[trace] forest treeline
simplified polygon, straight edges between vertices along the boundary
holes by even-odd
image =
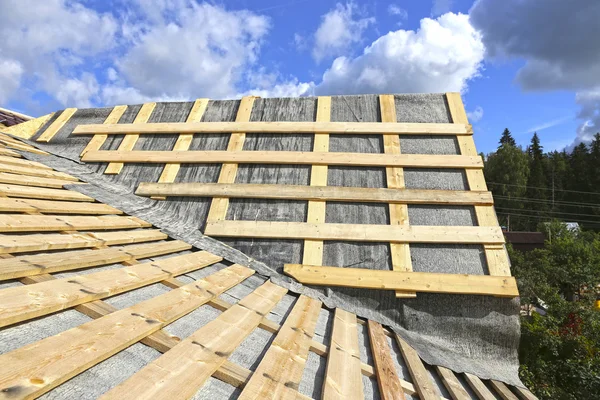
[[[501,225],[515,231],[536,231],[542,222],[547,222],[556,219],[566,222],[576,222],[586,229],[600,230],[600,133],[597,133],[590,144],[580,143],[569,152],[565,150],[561,151],[544,152],[539,136],[535,133],[526,149],[517,145],[509,130],[505,129],[501,136],[497,150],[485,156],[485,167],[484,172],[489,189],[493,193],[496,211]]]

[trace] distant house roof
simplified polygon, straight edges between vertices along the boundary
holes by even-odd
[[[33,117],[10,110],[2,108],[0,108],[0,124],[6,127],[10,127],[27,121],[32,119]]]

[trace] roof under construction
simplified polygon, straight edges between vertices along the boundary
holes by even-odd
[[[379,95],[227,100],[207,100],[65,110],[9,128],[0,137],[0,266],[0,397],[97,398],[297,398],[534,399],[518,378],[519,296],[499,228],[460,95],[450,94]]]

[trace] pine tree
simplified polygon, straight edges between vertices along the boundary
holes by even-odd
[[[527,181],[527,187],[526,194],[527,200],[526,208],[533,211],[541,217],[545,216],[543,212],[550,208],[547,202],[548,194],[546,180],[546,162],[542,147],[537,133],[534,133],[530,145],[527,150],[527,154],[529,158],[529,177]],[[534,230],[539,221],[535,221],[532,219],[529,225],[530,230]]]
[[[515,146],[516,146],[516,142],[512,136],[511,132],[506,128],[505,128],[499,141],[500,146],[506,145]]]

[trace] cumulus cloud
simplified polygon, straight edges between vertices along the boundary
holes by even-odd
[[[525,65],[517,72],[516,81],[524,90],[577,90],[576,101],[582,107],[578,117],[583,121],[578,130],[576,142],[589,140],[591,131],[600,129],[598,118],[600,104],[597,99],[600,88],[600,43],[596,38],[600,37],[600,3],[596,0],[580,0],[574,1],[548,0],[541,2],[514,0],[478,0],[470,11],[471,24],[480,31],[490,59],[500,60],[509,59],[524,59]]]
[[[401,19],[405,21],[408,17],[408,14],[406,10],[395,4],[390,4],[387,10],[389,15],[396,16]]]
[[[433,5],[431,11],[432,16],[437,16],[450,12],[452,7],[453,1],[454,0],[434,0]]]
[[[467,15],[448,13],[436,19],[425,18],[421,20],[419,30],[399,30],[391,32],[379,38],[365,49],[363,54],[355,58],[338,57],[324,74],[321,82],[315,90],[320,94],[345,94],[407,92],[434,92],[461,91],[465,89],[468,81],[478,76],[482,66],[484,47],[479,34],[470,24]]]
[[[0,103],[3,103],[18,89],[23,71],[21,64],[13,60],[0,60]]]
[[[375,22],[375,18],[371,17],[363,17],[363,14],[355,3],[350,2],[345,4],[337,3],[335,8],[322,16],[322,21],[315,34],[315,45],[313,51],[313,57],[318,62],[327,57],[334,57],[341,54],[350,48],[353,44],[361,42],[364,30],[371,24]]]
[[[475,123],[479,121],[483,118],[484,112],[482,107],[481,106],[477,106],[473,111],[467,112],[467,114],[468,118],[471,123]]]

